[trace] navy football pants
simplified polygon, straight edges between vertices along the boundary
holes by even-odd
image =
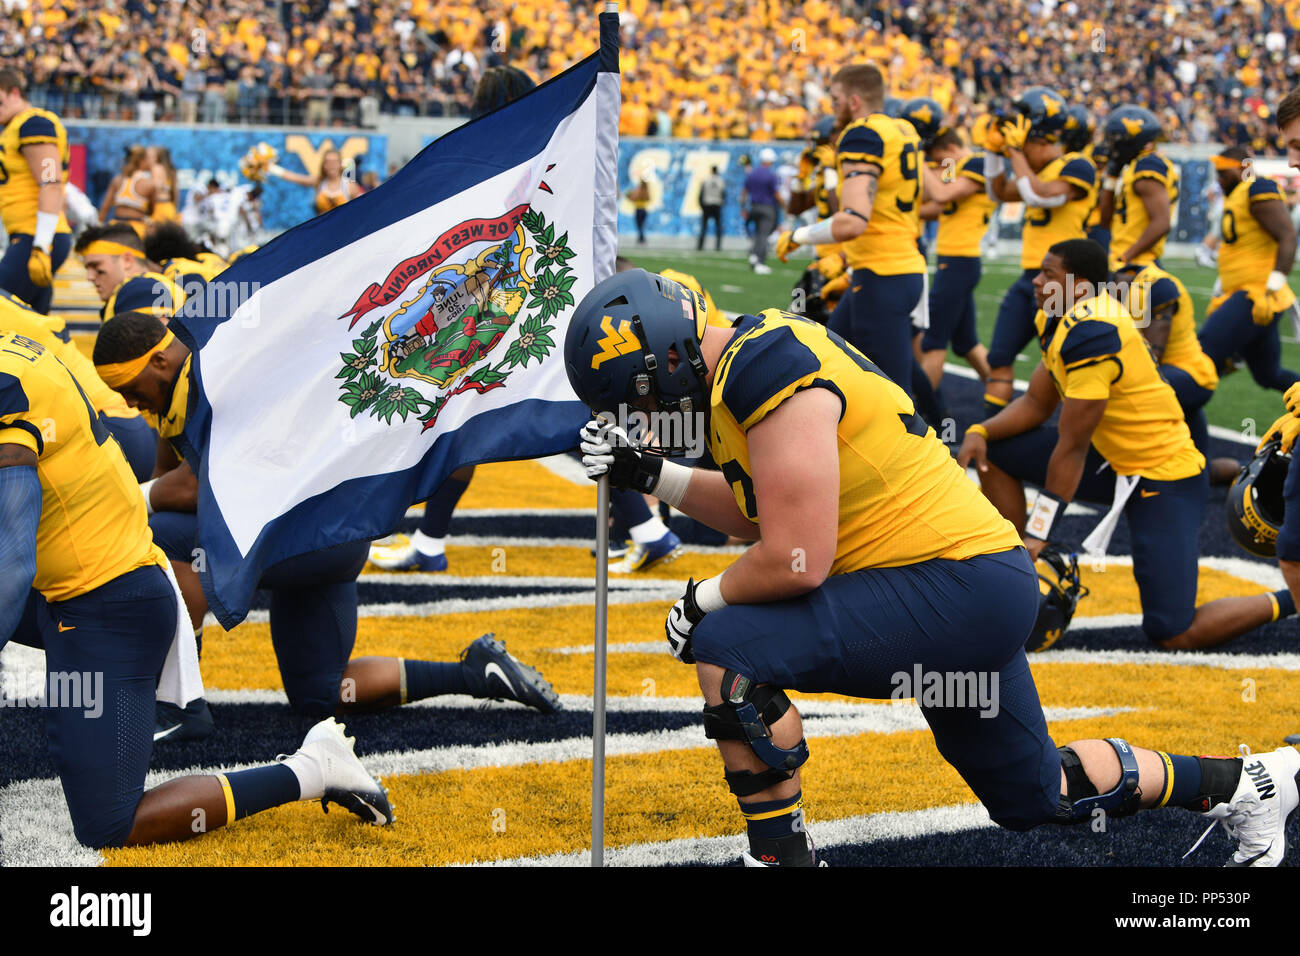
[[[1060,757],[1048,731],[1023,646],[1036,618],[1039,598],[1037,577],[1023,547],[1008,551],[959,561],[937,559],[903,567],[869,569],[831,576],[818,588],[798,598],[762,604],[732,605],[708,614],[693,631],[693,648],[697,660],[732,669],[754,681],[805,692],[833,692],[861,698],[889,699],[917,673],[983,675],[995,706],[921,706],[941,754],[954,766],[1000,826],[1022,830],[1054,820],[1060,796]]]
[[[850,289],[841,298],[830,318],[828,327],[854,346],[911,397],[913,362],[911,316],[923,292],[924,281],[922,274],[879,275],[868,269],[859,267],[852,270]]]
[[[82,596],[51,604],[33,589],[14,641],[46,649],[46,703],[44,713],[50,756],[61,781],[77,841],[92,848],[121,846],[132,831],[136,809],[141,799],[153,742],[156,680],[175,634],[178,599],[162,568],[153,566],[133,570]]]
[[[270,629],[280,673],[291,708],[297,713],[316,719],[330,717],[337,709],[340,684],[355,643],[358,599],[357,576],[367,560],[369,544],[364,541],[338,546],[284,560],[264,570],[258,586],[270,591]],[[197,544],[197,514],[160,511],[149,517],[155,540],[170,560],[192,561]]]
[[[1156,481],[1142,477],[1123,510],[1130,533],[1134,575],[1138,587],[1143,615],[1142,630],[1152,641],[1160,641],[1179,635],[1189,627],[1195,614],[1198,573],[1198,533],[1208,494],[1208,475],[1204,469],[1197,475],[1176,481]],[[1042,487],[1046,481],[1048,461],[1059,437],[1055,425],[1043,425],[1023,434],[988,444],[988,460],[1011,476]],[[1090,448],[1075,499],[1110,506],[1114,498],[1115,475],[1095,447]]]

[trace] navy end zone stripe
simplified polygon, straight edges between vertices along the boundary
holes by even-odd
[[[1121,341],[1118,330],[1113,324],[1097,320],[1086,320],[1078,323],[1068,330],[1060,350],[1061,358],[1068,367],[1088,359],[1107,357],[1119,352],[1121,348]]]
[[[813,351],[798,340],[791,329],[785,327],[762,333],[743,343],[734,353],[722,395],[722,402],[742,426],[762,405],[782,390],[820,369],[821,365]]]

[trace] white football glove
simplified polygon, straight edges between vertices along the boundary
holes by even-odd
[[[607,474],[612,488],[623,490],[632,489],[648,494],[654,493],[663,467],[663,458],[640,453],[633,446],[625,431],[613,423],[602,419],[591,419],[579,432],[582,462],[588,477],[594,481]]]
[[[689,578],[684,596],[679,598],[670,611],[665,624],[667,641],[672,655],[679,661],[690,664],[695,662],[691,641],[693,629],[706,614],[698,606],[695,599],[696,583]]]

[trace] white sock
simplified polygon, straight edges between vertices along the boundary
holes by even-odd
[[[657,541],[668,533],[668,529],[660,518],[655,515],[646,521],[629,529],[633,542],[640,544],[648,544]]]
[[[317,760],[308,754],[299,751],[279,761],[294,773],[298,780],[300,788],[300,800],[313,800],[320,799],[324,794],[324,785],[323,774]]]
[[[427,535],[417,529],[410,539],[417,550],[422,554],[429,556],[436,556],[445,554],[445,538],[435,538]]]

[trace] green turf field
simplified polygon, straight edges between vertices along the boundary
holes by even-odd
[[[755,275],[741,254],[667,250],[648,251],[626,250],[637,265],[652,269],[672,268],[695,275],[723,310],[742,312],[789,305],[789,292],[807,262],[803,259],[783,265],[774,258],[768,260],[774,271],[768,276]],[[1211,424],[1239,431],[1252,426],[1242,424],[1253,420],[1255,429],[1265,429],[1282,411],[1280,395],[1263,391],[1244,369],[1225,377],[1206,411]],[[984,263],[982,279],[977,291],[978,324],[981,341],[989,343],[998,306],[1005,289],[1020,275],[1017,252]],[[1187,286],[1194,300],[1198,324],[1203,319],[1215,276],[1214,270],[1203,268],[1188,260],[1170,260],[1167,265]],[[1300,368],[1300,344],[1290,340],[1291,328],[1283,328],[1283,363],[1289,368]],[[1031,343],[1016,367],[1016,376],[1027,380],[1038,360],[1037,343]]]

